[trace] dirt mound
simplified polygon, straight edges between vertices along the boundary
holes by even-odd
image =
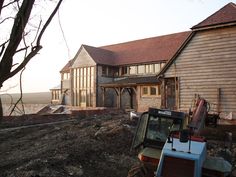
[[[136,154],[131,154],[130,151],[131,142],[133,137],[134,129],[133,122],[131,122],[126,114],[121,115],[112,116],[103,116],[74,121],[61,124],[47,125],[27,128],[10,131],[1,131],[0,136],[0,176],[9,177],[49,177],[84,176],[88,177],[111,176],[115,177],[126,176],[130,166],[136,162]]]

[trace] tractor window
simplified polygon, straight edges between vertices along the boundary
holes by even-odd
[[[174,124],[174,123],[173,119],[168,118],[156,117],[150,116],[149,122],[148,123],[148,127],[147,131],[146,138],[151,140],[165,142],[169,135],[170,131],[172,131],[172,128],[177,129],[181,126],[178,124]]]
[[[140,144],[141,146],[143,142],[145,137],[146,130],[148,119],[148,113],[146,112],[142,114],[139,120],[138,126],[137,127],[135,136],[133,140],[132,147],[134,149],[138,148],[139,146],[140,148]]]

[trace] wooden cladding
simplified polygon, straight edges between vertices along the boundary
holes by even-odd
[[[227,113],[231,112],[235,112],[236,108],[236,60],[236,26],[233,27],[229,27],[196,32],[195,36],[194,36],[165,73],[165,78],[176,77],[179,79],[179,91],[180,97],[179,104],[181,110],[188,110],[191,104],[195,94],[198,94],[209,102],[217,107],[218,111]],[[221,93],[219,98],[219,88]]]

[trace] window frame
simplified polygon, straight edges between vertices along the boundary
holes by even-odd
[[[142,86],[141,87],[141,97],[160,97],[161,96],[160,89],[160,85],[152,85],[144,86],[146,85]],[[156,94],[151,94],[151,88],[156,88]],[[147,93],[142,93],[144,92],[143,89],[146,88],[147,88]]]

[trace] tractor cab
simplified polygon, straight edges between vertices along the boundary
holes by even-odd
[[[132,148],[135,149],[141,148],[141,151],[140,151],[138,156],[141,161],[145,163],[150,163],[154,166],[156,167],[159,161],[161,153],[161,151],[166,141],[169,136],[170,132],[182,130],[185,123],[186,117],[185,113],[161,109],[151,108],[149,108],[149,111],[144,113],[140,116],[135,136],[134,137],[132,145]]]

